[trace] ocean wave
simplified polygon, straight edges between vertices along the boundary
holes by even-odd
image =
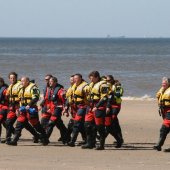
[[[124,100],[130,100],[143,101],[153,101],[157,99],[155,98],[154,98],[146,94],[143,96],[139,97],[131,96],[126,96],[121,98]]]
[[[138,97],[128,96],[122,97],[122,100],[127,100],[134,101],[132,100],[141,101],[155,101],[156,99],[157,98],[152,98],[152,97],[146,94],[144,96]],[[43,98],[43,94],[40,95],[41,99]]]

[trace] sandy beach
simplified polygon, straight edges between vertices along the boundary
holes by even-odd
[[[153,145],[157,142],[159,135],[159,130],[162,123],[162,119],[159,115],[156,100],[146,100],[142,101],[138,100],[129,101],[125,100],[122,104],[122,109],[119,116],[120,123],[121,125],[125,143],[123,144],[122,148],[118,149],[115,148],[113,142],[114,141],[113,137],[109,135],[106,141],[106,146],[104,151],[88,150],[83,150],[80,146],[72,147],[65,146],[58,142],[59,133],[56,128],[50,139],[51,143],[47,146],[40,146],[40,144],[36,144],[32,143],[31,139],[31,135],[25,130],[23,130],[22,136],[18,143],[18,146],[9,146],[5,144],[0,144],[0,170],[24,170],[31,169],[42,170],[61,169],[65,170],[67,169],[71,170],[75,169],[88,170],[105,170],[118,169],[122,170],[124,169],[129,170],[136,169],[141,170],[139,169],[151,170],[149,169],[159,170],[168,169],[170,165],[169,153],[162,152],[158,152],[152,149]],[[170,141],[168,136],[164,145],[163,149],[170,147]],[[64,120],[66,122],[69,120],[65,117]],[[4,130],[2,136],[4,138]],[[81,140],[80,135],[78,140]]]

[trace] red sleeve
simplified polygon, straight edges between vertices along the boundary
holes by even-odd
[[[4,89],[3,94],[5,102],[5,105],[8,105],[8,98],[7,93],[7,89]]]
[[[66,101],[65,96],[65,90],[63,88],[58,91],[58,95],[59,101],[62,103],[60,104],[65,104],[65,99]]]
[[[7,89],[4,89],[3,94],[5,97],[7,93]]]

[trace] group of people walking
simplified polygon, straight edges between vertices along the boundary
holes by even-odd
[[[39,105],[36,105],[40,98],[40,91],[35,82],[30,81],[29,77],[24,76],[19,81],[17,73],[13,72],[9,73],[10,86],[7,85],[2,77],[0,77],[0,128],[3,125],[6,130],[5,140],[1,140],[1,143],[5,143],[8,145],[16,146],[21,135],[22,129],[24,128],[32,134],[34,144],[39,142],[43,145],[48,145],[50,142],[50,137],[53,131],[54,127],[57,127],[60,132],[61,136],[59,140],[73,148],[80,132],[82,139],[82,149],[90,149],[95,148],[98,150],[105,150],[105,140],[108,134],[111,134],[116,140],[116,148],[120,148],[124,142],[118,117],[121,107],[121,98],[123,94],[123,89],[120,82],[111,75],[103,76],[101,78],[99,71],[92,71],[88,76],[90,81],[89,83],[84,80],[81,74],[77,73],[70,77],[70,87],[66,90],[63,85],[59,84],[57,78],[50,74],[46,75],[45,78],[46,84],[43,93],[43,98]],[[70,118],[68,125],[65,125],[62,119],[62,115],[65,115]],[[99,139],[99,145],[96,145],[96,139]],[[41,114],[38,113],[41,109]],[[1,128],[0,130],[0,136],[1,134]]]

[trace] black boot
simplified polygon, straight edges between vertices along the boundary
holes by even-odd
[[[50,143],[47,137],[44,137],[41,139],[43,146],[46,146]]]
[[[33,143],[39,143],[40,136],[34,136],[33,139]]]
[[[40,138],[40,136],[37,132],[29,122],[26,122],[25,125],[25,129],[29,131],[33,136],[33,143],[38,143]]]
[[[100,144],[97,148],[96,146],[96,150],[104,150],[105,148],[104,149],[105,139],[105,135],[106,137],[105,132],[105,127],[103,125],[99,125],[98,124],[97,129],[99,132],[100,138],[99,143],[100,141]]]
[[[105,134],[101,135],[100,136],[100,141],[99,139],[100,144],[97,148],[96,146],[96,150],[104,150],[105,148],[104,149],[105,139]]]
[[[105,148],[104,147],[105,141],[105,137],[104,136],[100,137],[100,141],[99,139],[100,144],[97,148],[96,146],[96,150],[104,150]]]
[[[92,144],[92,137],[89,135],[87,135],[87,143],[84,145],[82,145],[82,149],[93,149],[94,147]]]
[[[77,141],[78,131],[74,130],[73,129],[72,137],[70,142],[68,142],[68,144],[70,147],[74,147],[75,145],[76,139]]]
[[[63,144],[66,144],[68,141],[68,131],[66,127],[61,119],[58,119],[57,122],[56,127],[59,129],[62,141]]]
[[[120,134],[115,132],[113,135],[116,140],[116,144],[115,148],[121,148],[123,143],[123,139],[122,139]]]
[[[115,148],[121,148],[121,147],[123,143],[123,141],[119,132],[116,128],[115,124],[111,124],[113,125],[109,127],[108,130],[111,135],[116,139],[116,144]]]
[[[79,132],[81,133],[82,141],[78,142],[79,143],[76,145],[81,146],[85,144],[86,144],[87,141],[86,136],[85,129],[83,129]]]
[[[166,137],[169,132],[169,128],[168,128],[165,126],[163,124],[160,130],[160,137],[158,142],[157,145],[156,145],[152,148],[158,151],[161,151],[162,149],[162,147],[165,141]]]
[[[121,140],[122,145],[124,142],[124,141],[121,128],[119,122],[119,120],[117,118],[116,128]]]
[[[170,148],[166,148],[168,149],[164,149],[164,152],[170,152]]]
[[[67,141],[69,142],[71,139],[71,135],[73,131],[74,121],[75,120],[71,119],[70,120],[67,127],[68,127],[67,130]]]
[[[14,119],[7,119],[5,123],[6,129],[6,140],[5,138],[2,142],[1,140],[1,143],[7,143],[11,141],[11,138],[12,134],[15,134],[15,127],[14,129],[13,125],[15,122],[16,118],[12,118]]]
[[[15,135],[14,133],[14,136],[12,140],[7,143],[6,144],[14,146],[17,146],[17,141],[19,140],[20,134],[16,133]]]
[[[86,144],[82,146],[82,149],[90,149],[94,148],[96,139],[96,130],[94,122],[85,122],[84,126],[85,128],[86,136],[87,140],[86,138]]]
[[[161,135],[157,144],[154,146],[153,147],[154,150],[161,151],[162,149],[162,147],[166,138],[166,137]]]
[[[89,134],[89,131],[86,136],[86,144],[84,145],[82,145],[82,149],[91,149],[95,148],[96,140],[96,133],[92,130]]]
[[[49,141],[47,135],[45,131],[42,127],[40,123],[38,122],[34,127],[37,131],[38,132],[41,134],[41,139],[42,137],[41,141],[42,139],[42,143],[44,146],[48,145]]]
[[[153,146],[153,149],[159,151],[163,150],[162,149],[161,146],[157,145]]]

